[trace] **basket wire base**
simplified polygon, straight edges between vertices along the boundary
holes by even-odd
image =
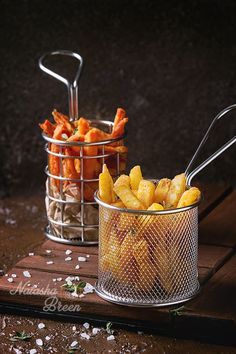
[[[50,231],[50,227],[48,226],[46,226],[44,232],[45,236],[49,239],[51,240],[59,243],[72,245],[79,246],[94,246],[98,245],[98,241],[83,241],[80,239],[71,239],[61,238],[52,234]]]
[[[95,286],[95,290],[96,294],[105,300],[109,302],[123,306],[136,307],[143,307],[147,308],[156,307],[163,307],[170,306],[183,303],[191,300],[196,297],[199,293],[201,289],[199,282],[198,285],[195,291],[190,295],[178,300],[172,300],[164,302],[159,302],[157,301],[161,301],[157,299],[155,303],[142,302],[134,301],[134,299],[117,299],[113,296],[112,296],[98,287],[98,283],[96,282]]]

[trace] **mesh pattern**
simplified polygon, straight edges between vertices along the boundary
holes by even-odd
[[[196,207],[182,212],[159,215],[138,215],[112,210],[100,205],[99,210],[99,272],[97,286],[97,291],[112,301],[135,305],[149,305],[179,302],[194,295],[198,288],[197,260],[198,250],[198,208]]]

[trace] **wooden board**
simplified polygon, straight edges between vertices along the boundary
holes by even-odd
[[[24,258],[17,263],[13,269],[8,272],[10,277],[12,273],[17,275],[13,283],[9,283],[6,276],[0,279],[0,301],[2,305],[1,312],[10,306],[18,310],[26,308],[42,312],[48,294],[21,294],[9,295],[10,291],[16,290],[20,281],[24,284],[29,281],[31,285],[27,286],[30,290],[35,284],[39,290],[47,286],[55,290],[57,298],[64,304],[79,304],[81,308],[79,312],[71,314],[65,311],[65,317],[74,319],[84,317],[96,320],[110,320],[114,322],[155,329],[162,334],[185,336],[195,338],[207,338],[211,340],[220,341],[234,342],[235,338],[233,334],[236,329],[235,324],[235,306],[232,302],[236,293],[236,279],[232,272],[236,264],[234,253],[234,237],[236,230],[236,223],[232,223],[232,207],[235,197],[235,191],[227,197],[228,191],[217,189],[217,193],[211,192],[211,196],[205,199],[207,203],[201,207],[200,214],[203,220],[200,224],[200,240],[205,242],[199,244],[199,279],[203,287],[198,297],[185,305],[182,315],[173,317],[169,308],[154,309],[126,307],[112,304],[98,297],[95,293],[87,295],[80,299],[74,298],[61,287],[67,275],[77,275],[83,280],[94,285],[97,277],[98,247],[80,247],[64,245],[47,240],[35,251],[35,255]],[[220,240],[220,234],[217,216],[222,209],[226,210],[224,217],[224,227],[227,231],[226,243],[216,242],[208,242],[213,239]],[[72,250],[71,261],[65,261],[66,255],[65,250]],[[30,271],[32,278],[25,278],[22,274],[25,269]],[[86,262],[78,262],[79,255],[87,258]],[[53,282],[55,278],[61,278],[64,280]],[[223,326],[228,329],[225,333],[221,330]],[[231,291],[231,295],[227,299],[227,291]],[[78,263],[80,264],[80,269],[74,269]],[[46,263],[53,260],[53,264]],[[46,250],[51,250],[50,255]],[[63,314],[59,314],[63,319]],[[51,315],[56,316],[55,312]],[[207,218],[203,217],[208,214]]]

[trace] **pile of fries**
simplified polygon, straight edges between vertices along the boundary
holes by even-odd
[[[154,289],[155,284],[159,284],[165,293],[170,293],[181,287],[181,283],[184,279],[184,273],[181,267],[188,269],[188,258],[187,253],[191,251],[191,240],[186,233],[185,213],[174,214],[135,214],[135,210],[147,210],[157,211],[183,207],[191,205],[198,201],[201,193],[197,187],[186,188],[186,178],[183,173],[176,176],[171,180],[166,178],[161,179],[156,185],[152,181],[143,179],[140,165],[132,168],[129,175],[121,175],[114,184],[106,164],[99,178],[99,196],[101,200],[110,205],[120,208],[125,208],[122,212],[111,209],[101,208],[100,217],[100,257],[99,268],[101,272],[110,273],[115,280],[124,285],[133,286],[141,291],[149,292]],[[126,209],[132,209],[133,213],[127,213]]]
[[[185,207],[196,203],[200,198],[200,192],[198,188],[194,187],[187,189],[186,182],[186,177],[184,173],[177,175],[171,180],[167,178],[160,179],[156,186],[152,181],[143,179],[142,172],[140,166],[136,166],[132,168],[129,175],[122,174],[114,183],[107,166],[104,163],[103,171],[99,176],[99,195],[102,201],[114,206],[121,208],[125,208],[135,210],[161,210]]]
[[[114,125],[111,134],[91,126],[90,121],[82,117],[75,121],[71,122],[67,116],[54,110],[52,113],[55,123],[54,124],[47,120],[39,126],[47,136],[60,141],[71,142],[78,142],[93,143],[123,137],[125,126],[128,121],[126,113],[122,108],[118,108],[116,114],[114,121]],[[69,180],[80,179],[81,175],[81,160],[79,157],[83,147],[83,155],[91,157],[102,155],[102,153],[111,154],[105,161],[109,167],[112,175],[116,175],[116,167],[117,151],[120,155],[120,170],[124,171],[126,163],[126,159],[127,147],[123,146],[123,141],[121,140],[108,144],[100,145],[69,146],[65,145],[60,152],[60,145],[51,142],[49,148],[52,153],[61,153],[65,156],[62,160],[62,177],[69,179],[62,182],[64,191],[70,184],[74,182]],[[101,171],[104,160],[102,158],[83,158],[83,180],[97,179]],[[49,158],[49,173],[55,176],[60,176],[60,158],[50,153]],[[97,188],[98,182],[89,182],[84,184],[84,199],[88,201],[93,201],[94,192]],[[52,185],[59,191],[60,183],[59,179],[51,178]],[[80,186],[80,182],[76,183],[78,189]],[[73,158],[70,156],[76,156]]]

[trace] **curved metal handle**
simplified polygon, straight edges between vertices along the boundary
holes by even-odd
[[[191,186],[191,181],[196,174],[198,173],[214,160],[236,142],[236,136],[235,136],[226,143],[214,153],[191,172],[190,171],[191,168],[196,159],[205,143],[208,140],[210,133],[220,119],[226,115],[229,112],[236,108],[236,104],[227,107],[218,114],[215,117],[209,127],[192,158],[187,167],[185,172],[187,179],[187,184]]]
[[[70,120],[74,120],[79,117],[78,116],[78,82],[82,69],[83,64],[83,60],[81,56],[77,53],[71,51],[65,50],[58,50],[56,51],[48,52],[41,56],[39,60],[39,65],[40,69],[49,75],[64,83],[66,85],[68,89],[69,109],[69,114]],[[67,79],[48,68],[43,64],[44,59],[49,56],[53,56],[55,55],[59,55],[68,56],[76,58],[79,62],[79,67],[74,79],[73,83],[70,83]]]

